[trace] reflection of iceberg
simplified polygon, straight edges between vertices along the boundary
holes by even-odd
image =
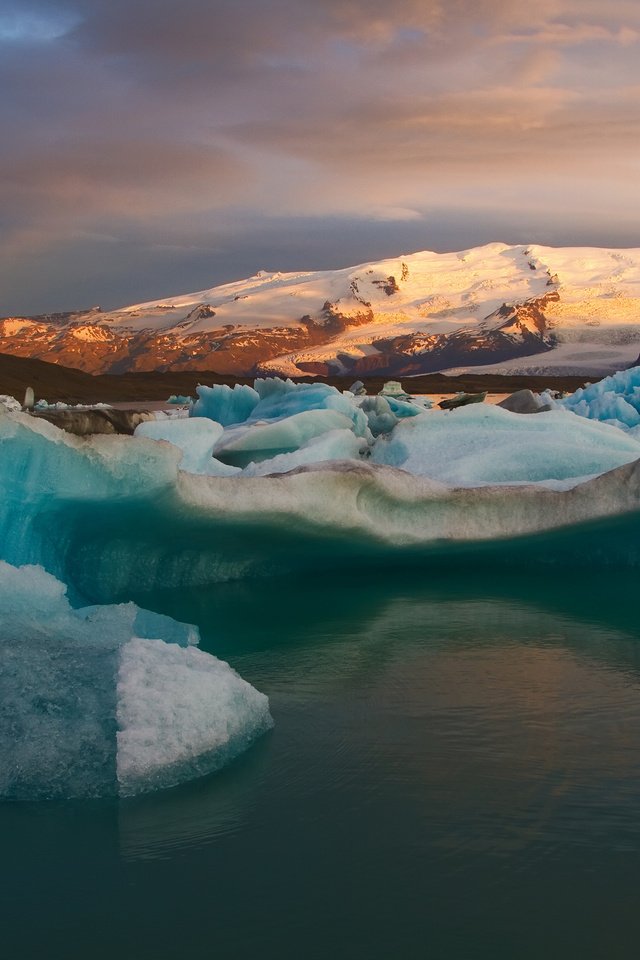
[[[222,620],[236,629],[225,631],[241,673],[250,665],[255,678],[266,677],[284,719],[268,749],[248,756],[224,780],[124,807],[119,813],[121,854],[128,859],[156,857],[235,834],[254,856],[257,841],[266,859],[280,814],[284,820],[292,808],[308,811],[313,831],[322,806],[352,811],[354,824],[375,795],[381,803],[381,817],[398,798],[405,812],[416,800],[412,828],[442,811],[435,843],[453,843],[462,831],[473,843],[512,852],[516,841],[526,844],[553,810],[559,815],[550,829],[566,830],[567,817],[592,803],[585,789],[585,769],[594,770],[593,781],[600,796],[614,795],[628,772],[629,742],[620,736],[620,716],[636,715],[638,685],[637,624],[632,605],[633,573],[623,578],[630,628],[606,618],[614,610],[601,599],[618,573],[593,579],[537,576],[508,581],[489,570],[461,586],[459,578],[425,576],[417,570],[377,577],[373,591],[369,576],[323,576],[321,604],[312,578],[301,578],[292,586],[233,584],[200,594],[212,607],[197,616],[205,638],[209,624],[213,644]],[[634,784],[624,821],[632,836],[637,827]],[[258,617],[265,627],[257,638],[252,627]],[[557,603],[548,603],[548,591],[555,586]]]
[[[188,645],[197,631],[130,605],[73,610],[66,599],[64,585],[38,567],[17,568],[0,561],[0,700],[5,721],[0,734],[0,798],[80,797],[130,794],[177,783],[220,767],[271,725],[267,698],[244,681],[225,663],[193,647],[158,640],[156,630],[171,624],[172,638]]]

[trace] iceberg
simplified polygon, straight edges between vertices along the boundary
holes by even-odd
[[[198,474],[205,474],[213,476],[231,476],[239,472],[239,468],[224,464],[213,457],[213,451],[225,431],[220,424],[209,419],[200,417],[192,419],[181,418],[146,421],[137,426],[134,433],[135,437],[171,443],[183,453],[179,469]]]
[[[363,437],[366,433],[366,419],[352,399],[340,393],[335,387],[322,383],[299,383],[274,377],[254,380],[254,387],[235,385],[233,389],[225,385],[198,386],[197,390],[199,399],[190,411],[192,417],[207,417],[227,427],[243,423],[282,420],[298,414],[319,410],[333,410],[341,413],[352,421],[354,431]]]
[[[226,431],[215,450],[215,456],[224,463],[245,468],[250,462],[259,462],[282,454],[293,453],[314,438],[335,430],[351,429],[352,420],[342,413],[332,409],[311,409],[292,414],[281,419],[251,424]]]
[[[386,433],[390,433],[400,420],[393,411],[390,403],[388,399],[381,395],[367,397],[362,401],[361,408],[362,412],[366,415],[369,429],[374,438]]]
[[[227,385],[222,384],[210,387],[203,385],[198,385],[196,389],[198,398],[194,405],[190,408],[189,415],[195,418],[205,417],[218,423],[225,427],[244,422],[252,413],[260,399],[259,394],[249,386],[235,384],[233,389]]]
[[[534,417],[525,417],[496,406],[484,404],[464,407],[454,411],[433,411],[398,424],[390,437],[378,439],[371,455],[372,462],[400,468],[418,476],[426,477],[456,486],[578,480],[600,474],[637,459],[640,455],[640,443],[603,424],[581,420],[562,410],[541,413]]]
[[[243,477],[265,476],[289,472],[300,467],[329,461],[358,460],[360,456],[368,447],[366,440],[356,437],[350,429],[333,429],[309,440],[293,452],[281,454],[260,462],[251,462],[242,472]]]
[[[553,403],[554,406],[563,408],[583,417],[593,420],[599,420],[624,430],[633,430],[640,426],[640,366],[620,371],[595,383],[579,389],[569,396]]]
[[[272,726],[267,698],[239,677],[229,665],[195,648],[197,629],[176,623],[161,640],[154,631],[168,626],[169,618],[138,609],[133,603],[80,610],[71,608],[64,584],[37,566],[14,567],[0,560],[0,700],[3,722],[0,728],[0,798],[29,799],[124,796],[173,785],[220,768]]]
[[[294,418],[229,429],[221,439],[249,437],[234,453],[247,456],[255,464],[228,478],[181,470],[182,451],[172,444],[123,436],[78,438],[22,413],[0,414],[0,482],[5,495],[0,502],[0,558],[15,565],[39,564],[66,584],[74,606],[137,599],[141,607],[154,605],[148,598],[167,589],[197,588],[234,580],[315,571],[357,562],[389,563],[390,551],[432,558],[444,547],[488,541],[495,543],[638,513],[639,443],[621,431],[558,411],[527,417],[484,406],[450,412],[427,412],[397,424],[389,440],[378,438],[369,460],[348,458],[364,440],[355,436],[346,417],[314,436],[293,436],[289,452],[271,448],[257,464],[255,431],[283,431]],[[296,416],[342,418],[334,411],[319,409]],[[635,563],[635,546],[629,539],[622,562]],[[584,549],[574,562],[589,562]],[[602,474],[585,482],[583,473]]]

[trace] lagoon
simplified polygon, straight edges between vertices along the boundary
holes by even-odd
[[[168,791],[128,800],[1,805],[0,838],[3,852],[3,952],[6,957],[149,958],[408,958],[629,958],[637,956],[640,832],[640,639],[633,570],[610,568],[591,574],[532,566],[517,573],[487,565],[479,570],[419,565],[394,572],[390,567],[255,581],[136,597],[136,601],[200,626],[203,648],[223,657],[269,698],[276,727],[243,756],[219,773]]]

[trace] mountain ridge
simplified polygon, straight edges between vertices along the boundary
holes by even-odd
[[[0,320],[0,352],[43,359],[95,373],[121,373],[150,370],[213,370],[230,376],[279,375],[357,376],[370,373],[404,376],[443,371],[481,370],[516,374],[603,375],[632,362],[640,351],[640,249],[564,248],[494,243],[456,253],[438,254],[426,251],[332,271],[266,273],[193,293],[132,305],[112,312],[94,310],[34,317],[8,317]]]

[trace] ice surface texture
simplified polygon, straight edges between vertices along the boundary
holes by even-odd
[[[637,459],[640,454],[640,445],[636,440],[600,423],[592,423],[561,410],[526,417],[489,404],[476,404],[449,411],[430,412],[398,425],[388,440],[379,438],[372,453],[372,461],[402,468],[415,475],[424,476],[452,485],[471,486],[483,484],[564,480],[599,474]]]
[[[213,451],[225,431],[221,425],[209,419],[199,417],[192,419],[168,419],[149,421],[139,424],[136,428],[134,436],[167,441],[182,451],[182,457],[179,468],[194,473],[199,473],[215,476],[231,476],[238,472],[238,468],[224,464],[213,457]]]
[[[366,435],[366,419],[355,404],[334,387],[321,383],[296,383],[278,378],[254,380],[254,388],[237,385],[232,389],[225,385],[216,385],[212,387],[198,386],[198,400],[189,413],[194,417],[207,417],[227,427],[247,422],[282,420],[291,416],[317,410],[331,410],[341,413],[351,421],[355,432],[360,435]]]
[[[557,402],[557,406],[561,406],[581,416],[594,420],[600,420],[625,430],[633,430],[640,427],[640,366],[621,371],[598,382],[579,389],[573,394]]]
[[[243,680],[225,663],[191,646],[165,642],[174,639],[187,644],[198,638],[196,629],[142,610],[131,604],[73,610],[66,597],[64,585],[38,566],[14,567],[0,561],[0,735],[0,799],[34,799],[128,795],[181,782],[220,767],[271,726],[267,698]],[[161,640],[154,631],[168,627]]]

